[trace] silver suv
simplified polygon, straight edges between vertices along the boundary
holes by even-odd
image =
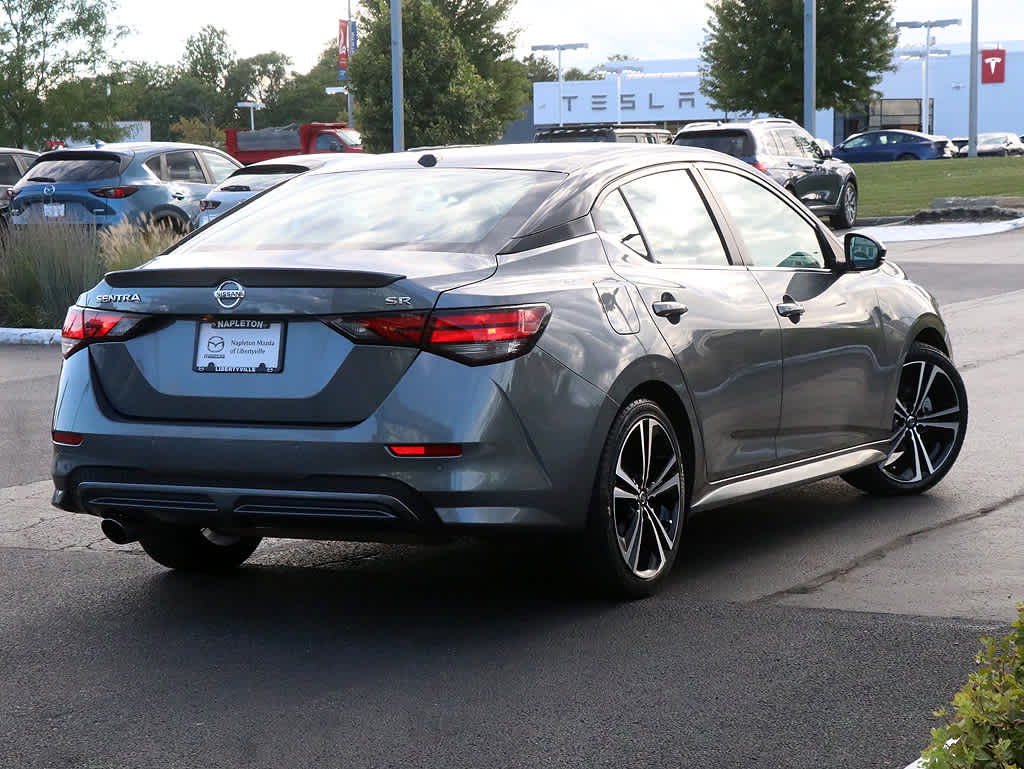
[[[771,118],[732,122],[701,122],[688,124],[676,136],[673,143],[682,146],[701,147],[725,153],[748,163],[769,176],[796,196],[817,215],[828,217],[832,226],[837,229],[847,229],[853,226],[856,219],[859,191],[855,172],[849,164],[832,157],[831,149],[823,149],[807,131],[791,120]]]

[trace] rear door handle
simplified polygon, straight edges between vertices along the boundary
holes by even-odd
[[[171,197],[177,200],[183,200],[185,197],[184,193],[178,192],[173,192],[172,194],[171,192]]]
[[[673,320],[688,312],[688,307],[684,304],[677,301],[665,300],[653,302],[652,307],[655,315]]]

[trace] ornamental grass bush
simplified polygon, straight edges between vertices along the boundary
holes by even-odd
[[[1024,769],[1024,603],[1018,607],[1019,615],[1010,634],[998,639],[986,636],[981,637],[982,649],[975,657],[979,669],[970,675],[966,684],[953,698],[950,712],[945,709],[936,712],[936,716],[947,719],[945,725],[932,731],[931,742],[921,758],[925,769]]]
[[[164,228],[123,223],[103,230],[66,223],[51,223],[30,224],[12,231],[0,253],[0,326],[54,328],[61,327],[68,306],[74,303],[82,292],[94,286],[106,272],[138,266],[170,246],[178,238],[174,233]]]

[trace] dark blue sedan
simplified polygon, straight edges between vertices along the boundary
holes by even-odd
[[[871,131],[853,135],[834,147],[833,156],[849,163],[937,159],[953,157],[952,144],[948,139],[908,130],[886,130],[884,131]]]

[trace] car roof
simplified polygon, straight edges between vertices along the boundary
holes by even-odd
[[[706,161],[732,166],[749,174],[751,168],[741,161],[708,149],[662,144],[575,143],[525,143],[468,147],[446,147],[422,151],[369,155],[353,159],[351,163],[333,163],[302,175],[306,178],[368,170],[419,170],[426,174],[437,168],[527,170],[565,174],[566,179],[551,196],[542,214],[530,220],[522,232],[537,231],[547,224],[554,226],[586,215],[592,206],[598,189],[632,170],[683,162]]]
[[[61,153],[87,153],[91,152],[102,153],[113,153],[130,157],[138,155],[146,155],[176,150],[209,150],[225,155],[223,151],[209,146],[180,142],[110,142],[95,146],[55,149],[42,154],[48,159],[60,158]]]
[[[20,148],[6,147],[0,147],[0,152],[5,152],[25,154],[36,156],[40,153],[34,151]]]

